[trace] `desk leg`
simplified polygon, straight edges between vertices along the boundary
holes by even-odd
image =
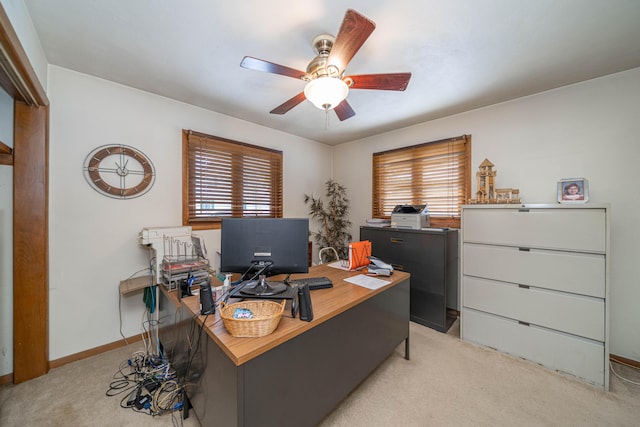
[[[410,360],[410,339],[408,335],[405,341],[405,358],[406,360]]]

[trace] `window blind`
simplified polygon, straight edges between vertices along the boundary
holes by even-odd
[[[282,152],[213,136],[185,130],[183,134],[183,215],[185,224],[201,228],[209,226],[218,227],[222,217],[282,217]]]
[[[417,205],[428,204],[432,226],[460,228],[461,207],[470,198],[470,173],[471,135],[456,137],[373,154],[373,204],[372,209],[374,218],[390,218],[394,206],[402,204]]]

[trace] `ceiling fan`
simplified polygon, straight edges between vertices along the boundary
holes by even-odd
[[[326,34],[317,35],[311,43],[317,55],[308,65],[306,71],[302,71],[245,55],[240,65],[245,68],[277,74],[302,80],[307,82],[304,91],[296,95],[271,111],[270,114],[284,114],[307,99],[317,107],[326,111],[333,108],[341,122],[353,116],[355,112],[346,100],[349,89],[367,89],[405,91],[411,77],[411,73],[365,74],[361,75],[345,75],[345,68],[376,27],[375,23],[354,10],[348,9],[336,37]]]

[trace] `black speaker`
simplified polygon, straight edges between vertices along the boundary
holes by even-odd
[[[303,285],[298,287],[298,307],[300,314],[300,319],[309,322],[313,320],[313,314],[312,305],[308,283]]]
[[[215,314],[215,304],[213,298],[212,291],[208,281],[201,285],[200,290],[200,296],[201,314],[206,315]]]
[[[191,292],[191,288],[186,279],[182,279],[180,282],[180,295],[181,299],[183,297],[191,296],[194,294]]]

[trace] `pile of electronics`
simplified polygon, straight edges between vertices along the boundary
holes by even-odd
[[[129,408],[137,412],[145,413],[149,415],[156,416],[181,410],[183,408],[184,390],[174,370],[168,362],[157,356],[153,356],[148,352],[139,351],[135,353],[128,359],[122,363],[113,378],[106,393],[107,396],[122,396],[120,407]]]

